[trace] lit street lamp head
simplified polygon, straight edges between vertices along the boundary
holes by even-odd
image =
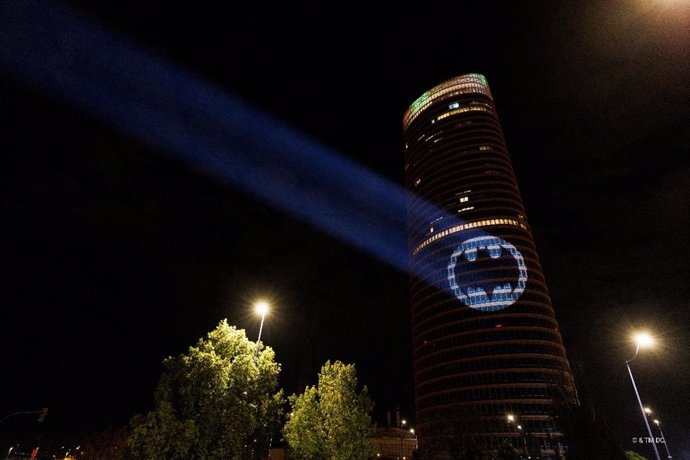
[[[507,417],[508,422],[514,422],[515,420],[515,419],[514,415],[510,414],[508,414]]]
[[[263,300],[259,300],[254,305],[256,313],[261,316],[261,320],[260,324],[258,337],[256,343],[255,358],[258,356],[259,344],[261,340],[261,336],[263,328],[264,320],[265,316],[269,309],[269,303]]]
[[[652,412],[650,408],[644,407],[638,391],[635,382],[630,364],[638,354],[641,348],[647,348],[652,346],[654,342],[653,337],[647,332],[639,332],[633,335],[636,346],[635,354],[628,360],[626,360],[626,365],[641,413],[650,439],[654,438],[649,422],[649,416]],[[655,443],[650,444],[654,451],[656,459],[660,460],[658,449]]]
[[[638,332],[633,337],[636,344],[639,348],[651,348],[654,344],[654,338],[647,332]]]
[[[643,331],[641,332],[633,333],[632,339],[636,346],[635,354],[626,362],[629,363],[636,357],[641,349],[646,348],[650,348],[653,346],[655,341],[652,335],[649,332]]]
[[[660,421],[658,419],[654,419],[653,421],[656,425],[660,425]]]
[[[259,301],[255,303],[255,312],[263,317],[264,316],[265,316],[269,309],[269,305],[268,302],[264,301]]]

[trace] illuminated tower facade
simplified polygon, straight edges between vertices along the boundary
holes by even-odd
[[[410,195],[408,206],[408,232],[411,254],[411,297],[417,430],[421,449],[430,452],[430,458],[453,458],[454,452],[471,447],[494,452],[505,439],[524,452],[540,449],[542,458],[561,458],[564,443],[554,418],[554,408],[563,404],[578,404],[573,379],[492,97],[485,77],[478,74],[468,74],[443,82],[421,95],[409,108],[403,118],[406,182]]]

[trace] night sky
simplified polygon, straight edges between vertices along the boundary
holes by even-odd
[[[164,1],[72,2],[69,6],[171,63],[248,102],[394,182],[403,184],[402,116],[409,104],[428,88],[468,71],[485,74],[491,88],[582,400],[607,421],[623,448],[651,453],[631,443],[631,436],[647,436],[624,364],[634,351],[628,335],[637,327],[657,334],[659,348],[642,353],[632,365],[642,398],[660,417],[674,458],[690,458],[690,328],[687,323],[690,276],[690,5],[680,0],[625,0],[592,5],[587,2],[485,2],[448,9],[426,2],[383,5],[326,2],[314,7],[292,2],[171,6]],[[0,70],[2,145],[0,173],[0,347],[1,376],[0,414],[51,407],[46,429],[67,432],[126,425],[132,415],[150,410],[163,357],[182,352],[226,317],[255,340],[259,324],[250,307],[255,298],[267,297],[275,304],[261,335],[283,365],[281,383],[289,395],[315,382],[318,369],[327,358],[353,362],[376,403],[375,419],[384,424],[386,411],[399,406],[404,416],[414,420],[407,274],[264,202],[198,171],[55,96]]]

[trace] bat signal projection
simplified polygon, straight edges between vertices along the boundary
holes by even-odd
[[[518,249],[510,243],[500,238],[491,235],[472,238],[466,240],[456,247],[450,258],[448,266],[448,279],[452,292],[462,303],[471,308],[482,311],[501,311],[516,302],[524,291],[527,279],[527,269],[522,255]],[[510,281],[505,282],[505,278],[514,279],[517,270],[517,282],[514,289]],[[481,257],[487,253],[490,258]],[[460,276],[462,281],[457,281]]]

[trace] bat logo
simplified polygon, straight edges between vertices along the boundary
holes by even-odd
[[[527,279],[527,268],[523,257],[519,250],[509,242],[497,237],[489,235],[468,239],[457,246],[450,258],[448,266],[448,279],[452,292],[462,303],[471,308],[482,311],[496,311],[504,309],[516,302],[524,291]],[[510,282],[502,283],[505,278],[518,280],[513,290]],[[502,279],[499,283],[496,279]]]

